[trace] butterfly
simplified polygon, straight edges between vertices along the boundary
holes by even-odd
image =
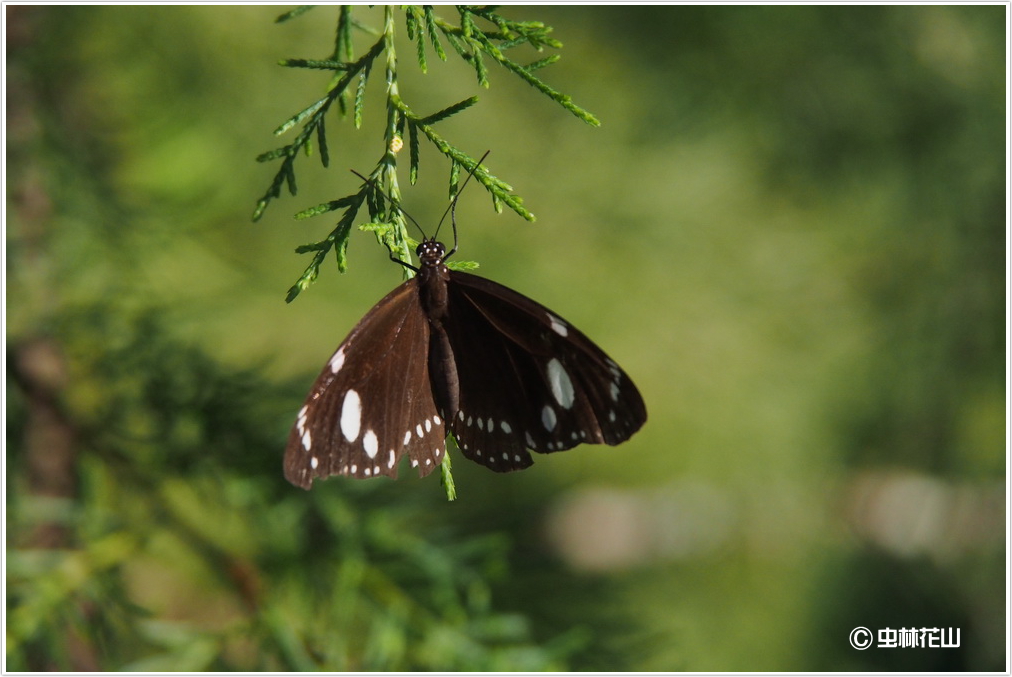
[[[338,475],[362,478],[384,475],[395,478],[404,455],[424,478],[442,462],[449,432],[465,457],[499,473],[520,470],[534,464],[529,452],[548,453],[569,449],[581,443],[616,445],[629,439],[646,422],[645,402],[627,374],[590,339],[553,311],[514,290],[480,276],[447,268],[446,262],[457,250],[455,208],[452,215],[454,247],[449,251],[433,237],[424,237],[416,250],[419,267],[393,259],[417,273],[379,301],[348,334],[314,382],[290,432],[284,456],[284,475],[291,483],[309,490],[314,479]]]

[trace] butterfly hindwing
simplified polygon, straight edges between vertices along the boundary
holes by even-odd
[[[342,475],[364,478],[381,474],[396,478],[400,458],[406,453],[424,477],[440,463],[445,452],[445,426],[437,412],[429,380],[428,351],[430,330],[426,316],[419,303],[417,278],[400,285],[372,308],[339,347],[314,384],[290,433],[284,460],[285,477],[293,483],[308,490],[314,478]]]
[[[499,472],[526,468],[533,462],[526,449],[547,453],[571,448],[581,443],[620,444],[640,428],[646,419],[645,405],[636,387],[620,367],[576,328],[540,304],[504,286],[481,277],[455,271],[449,275],[449,316],[445,324],[455,358],[460,382],[460,411],[449,424],[465,456]]]
[[[459,383],[459,409],[448,423],[464,456],[493,470],[503,472],[529,467],[533,462],[527,450],[524,434],[527,423],[525,379],[518,377],[512,343],[485,319],[479,311],[459,295],[451,281],[449,315],[445,324],[454,357]],[[520,365],[525,367],[527,362],[521,358]]]

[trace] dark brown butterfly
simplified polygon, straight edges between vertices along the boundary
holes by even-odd
[[[497,472],[520,470],[533,464],[529,449],[542,454],[569,449],[581,443],[621,444],[641,428],[647,417],[641,394],[623,370],[586,336],[551,310],[507,287],[475,275],[448,269],[444,262],[456,251],[456,215],[452,217],[455,247],[449,251],[433,237],[424,239],[416,251],[421,263],[416,275],[393,290],[367,313],[338,348],[314,384],[289,435],[284,462],[285,478],[308,490],[314,479],[337,475],[365,478],[380,475],[396,477],[400,459],[406,455],[422,477],[440,465],[446,450],[446,435],[451,432],[464,456]]]

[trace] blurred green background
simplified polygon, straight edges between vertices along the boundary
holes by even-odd
[[[309,261],[292,250],[329,233],[336,216],[294,222],[292,213],[351,192],[383,152],[382,73],[371,78],[362,130],[330,118],[331,168],[301,159],[298,196],[276,199],[256,225],[248,218],[277,168],[252,159],[279,144],[270,131],[323,93],[327,73],[278,68],[281,57],[325,58],[332,50],[337,8],[324,6],[280,26],[271,7],[6,7],[6,666],[12,670],[1006,670],[1005,472],[1005,6],[781,7],[505,7],[503,15],[554,25],[564,57],[538,75],[603,121],[593,129],[489,61],[491,88],[480,89],[467,65],[434,59],[423,76],[406,39],[399,46],[401,94],[423,115],[477,93],[481,103],[437,128],[474,157],[491,148],[487,166],[520,194],[538,221],[493,212],[483,191],[471,186],[458,207],[462,258],[481,262],[480,273],[532,296],[579,326],[627,369],[645,396],[650,420],[632,440],[617,448],[589,446],[543,458],[522,474],[496,475],[456,457],[457,502],[447,503],[437,478],[361,481],[333,478],[304,493],[281,478],[281,456],[288,430],[313,378],[354,323],[402,277],[370,234],[353,234],[346,276],[328,259],[318,282],[289,306],[283,297]],[[959,628],[959,648],[854,650],[847,637],[855,628]],[[446,162],[423,143],[421,181],[411,188],[402,166],[404,205],[424,224],[434,224],[446,201]],[[354,16],[378,28],[383,10],[359,8]]]

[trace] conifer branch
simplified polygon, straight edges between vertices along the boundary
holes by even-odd
[[[449,60],[444,44],[472,67],[480,87],[491,87],[492,78],[487,65],[493,61],[592,126],[600,124],[594,116],[534,74],[559,60],[557,52],[524,65],[510,54],[523,45],[540,52],[547,48],[558,50],[563,45],[551,35],[553,29],[540,22],[509,20],[490,7],[456,6],[457,24],[443,19],[432,6],[384,6],[382,30],[371,29],[354,17],[357,7],[342,4],[338,14],[334,49],[328,59],[290,58],[278,62],[284,67],[330,71],[333,75],[324,95],[298,111],[276,128],[276,136],[300,128],[291,143],[263,153],[256,158],[258,162],[281,161],[280,167],[253,211],[253,220],[260,219],[272,199],[280,197],[283,186],[294,196],[297,192],[295,166],[300,153],[312,154],[314,140],[324,167],[329,166],[330,156],[325,125],[326,114],[336,100],[342,119],[350,112],[354,126],[360,129],[366,113],[367,86],[377,60],[383,55],[386,121],[384,128],[384,151],[364,184],[356,192],[297,212],[297,220],[341,210],[337,224],[323,240],[298,247],[297,252],[314,254],[310,263],[288,293],[288,302],[314,282],[329,251],[334,250],[339,271],[345,272],[348,238],[364,203],[369,217],[359,229],[370,230],[391,253],[409,263],[413,245],[399,206],[401,197],[397,174],[399,151],[408,144],[408,180],[416,183],[420,169],[420,143],[422,138],[449,161],[451,199],[455,195],[460,171],[474,172],[475,180],[489,192],[494,209],[500,213],[504,205],[526,220],[535,220],[508,183],[493,175],[473,157],[439,133],[437,124],[474,106],[479,100],[474,95],[430,114],[417,114],[401,97],[398,83],[399,71],[396,49],[397,17],[403,16],[406,37],[413,43],[413,59],[423,74],[433,65],[428,57],[433,52],[439,61]],[[377,38],[363,54],[355,58],[353,40],[354,30]],[[289,21],[311,9],[305,5],[279,16],[277,22]]]

